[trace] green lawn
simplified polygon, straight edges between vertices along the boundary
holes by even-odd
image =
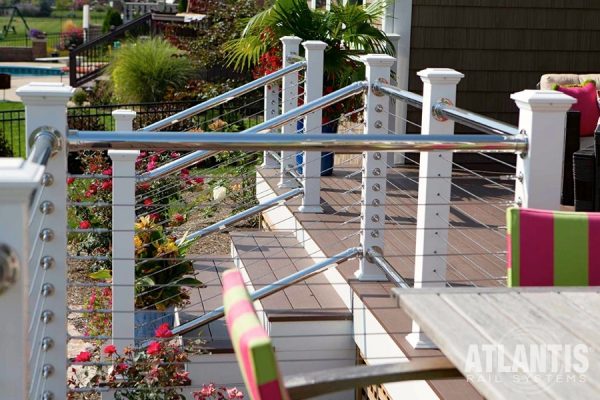
[[[76,25],[82,27],[82,11],[77,11],[73,12],[69,11],[54,11],[51,17],[24,17],[30,29],[36,29],[48,33],[57,33],[61,32],[62,25],[67,21],[70,20]],[[10,31],[7,37],[9,39],[16,37],[21,37],[25,35],[27,31],[23,22],[21,19],[15,16],[12,24],[15,28],[16,34]],[[90,11],[90,23],[96,25],[100,25],[102,24],[105,13],[104,11]],[[7,24],[10,18],[9,16],[0,16],[0,28]]]

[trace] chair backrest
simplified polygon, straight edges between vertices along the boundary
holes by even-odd
[[[236,269],[232,269],[225,272],[223,276],[223,294],[225,314],[227,326],[241,372],[248,392],[252,400],[285,400],[289,399],[287,392],[284,387],[276,360],[274,350],[269,337],[260,323],[240,272]]]
[[[600,213],[567,212],[517,208],[508,208],[507,214],[508,270],[508,286],[600,286]]]

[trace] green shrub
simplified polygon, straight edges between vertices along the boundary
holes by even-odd
[[[106,13],[103,23],[103,29],[102,27],[103,32],[107,32],[111,30],[111,28],[113,28],[119,26],[123,24],[123,21],[119,12],[113,8],[109,8]]]
[[[1,132],[0,133],[0,157],[13,157],[14,154],[12,149],[6,138],[5,138]]]
[[[78,106],[82,106],[83,104],[87,99],[87,94],[85,90],[81,88],[78,88],[74,93],[72,97],[72,101]]]
[[[180,87],[186,83],[192,71],[192,63],[186,58],[180,57],[176,48],[162,39],[155,38],[147,40],[140,40],[126,45],[115,53],[115,57],[109,68],[114,88],[114,93],[120,102],[153,102],[162,101],[168,89]]]
[[[186,12],[187,10],[188,0],[180,0],[178,3],[178,12]]]

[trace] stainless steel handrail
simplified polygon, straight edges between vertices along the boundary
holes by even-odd
[[[153,170],[136,176],[136,180],[140,182],[148,182],[165,176],[196,164],[209,158],[217,153],[217,151],[198,150],[188,154],[161,166]]]
[[[46,166],[53,153],[59,145],[59,138],[53,133],[48,130],[43,130],[43,129],[36,133],[32,141],[31,151],[26,161],[33,163]]]
[[[298,71],[306,67],[306,61],[301,61],[250,82],[204,102],[149,125],[141,129],[141,131],[154,131],[162,129],[168,126],[207,110],[211,108],[225,103],[235,98],[266,85],[281,78],[286,75],[293,72]]]
[[[402,288],[411,288],[405,280],[391,265],[384,257],[381,253],[373,249],[367,250],[367,258],[369,259],[383,270],[389,280],[393,282],[397,287]]]
[[[390,96],[400,100],[410,105],[418,108],[422,108],[423,102],[423,97],[420,95],[404,90],[403,90],[391,85],[379,82],[375,82],[377,83],[373,83],[373,89],[382,93]]]
[[[230,225],[240,221],[248,217],[259,214],[261,212],[266,210],[287,200],[295,197],[304,193],[304,188],[296,188],[243,211],[222,220],[207,227],[201,229],[178,240],[176,244],[180,245],[186,243],[195,239],[204,237],[216,232],[221,231]]]
[[[515,126],[474,113],[443,102],[438,102],[432,106],[432,113],[437,117],[450,119],[461,124],[489,134],[515,136],[519,135],[519,129]]]
[[[257,290],[250,294],[252,301],[260,300],[297,283],[303,281],[324,271],[361,253],[361,248],[360,247],[350,248],[335,255],[327,259],[285,277]],[[172,329],[173,334],[180,335],[184,334],[221,318],[224,316],[224,307],[221,306],[193,320],[176,327]]]
[[[232,150],[255,151],[271,150],[308,151],[335,151],[353,153],[360,153],[366,151],[421,151],[443,151],[476,152],[482,151],[516,153],[526,152],[528,147],[528,139],[524,136],[474,135],[393,135],[377,134],[355,135],[343,134],[333,135],[311,134],[266,134],[258,135],[251,133],[237,134],[219,133],[201,134],[174,132],[143,133],[137,132],[74,131],[67,138],[72,150],[99,149],[121,149],[126,150],[142,148],[155,149],[188,150],[199,147],[209,150]]]
[[[292,122],[318,109],[362,92],[366,87],[366,82],[357,82],[321,98],[306,104],[241,132],[241,134],[246,133],[260,133],[275,129],[287,123]],[[197,150],[178,160],[173,161],[160,167],[155,170],[141,174],[138,180],[144,181],[153,180],[162,177],[208,158],[216,153],[216,151],[208,152],[205,150]],[[194,150],[199,147],[203,146],[192,146],[186,150]],[[196,137],[202,137],[195,133]]]
[[[295,121],[304,116],[312,112],[353,96],[364,92],[368,87],[368,82],[364,81],[360,81],[351,84],[345,87],[296,108],[286,113],[277,116],[242,132],[243,133],[266,133],[275,128]]]
[[[294,169],[290,169],[285,171],[290,174],[294,180],[295,180],[300,184],[302,184],[302,176]],[[269,151],[269,155],[272,157],[280,164],[282,163],[282,158],[277,152],[273,151]]]

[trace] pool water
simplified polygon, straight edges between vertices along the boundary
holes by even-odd
[[[50,68],[27,66],[0,66],[0,73],[9,74],[13,76],[59,76],[65,74],[60,68]]]

